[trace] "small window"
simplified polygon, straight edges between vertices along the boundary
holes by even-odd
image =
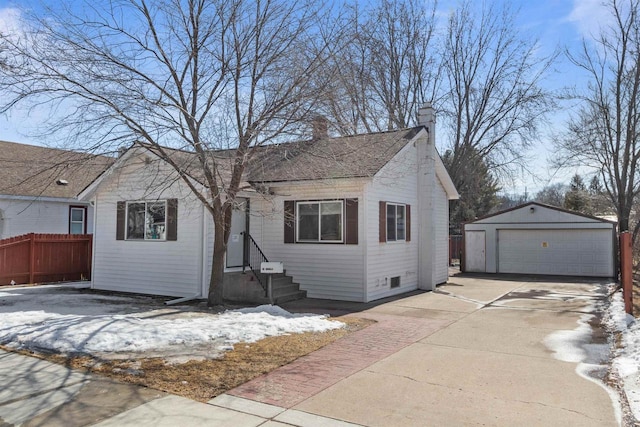
[[[70,207],[69,218],[69,234],[85,234],[86,230],[86,207]]]
[[[165,226],[166,220],[166,202],[163,201],[159,202],[127,202],[127,240],[166,240]]]
[[[404,241],[406,238],[406,209],[405,205],[386,203],[386,241]]]
[[[297,241],[302,242],[323,242],[334,243],[343,241],[343,201],[321,201],[317,202],[297,202]]]

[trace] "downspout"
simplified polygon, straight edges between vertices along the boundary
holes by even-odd
[[[166,301],[163,303],[168,306],[181,303],[195,300],[200,299],[201,299],[199,294],[196,294],[196,295],[184,297],[172,300]]]
[[[207,263],[205,259],[205,254],[207,251],[207,222],[205,218],[207,214],[206,206],[202,203],[201,228],[201,233],[202,237],[200,255],[201,284],[200,296],[204,297],[206,294],[206,277]]]
[[[369,187],[369,183],[365,183],[362,188],[362,193],[363,229],[361,234],[359,228],[359,235],[362,235],[362,239],[359,236],[359,241],[362,240],[363,248],[362,250],[363,262],[363,297],[362,301],[365,303],[369,302],[368,293],[369,289],[368,264],[368,256],[367,258],[369,238],[367,231],[368,230],[367,223],[368,225],[367,193],[367,187]]]
[[[97,222],[98,202],[97,192],[94,197],[93,204],[93,212],[92,247],[91,273],[90,289],[95,289],[94,285],[94,281],[96,270],[96,263],[97,231]]]

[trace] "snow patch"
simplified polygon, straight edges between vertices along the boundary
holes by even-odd
[[[544,339],[544,344],[553,352],[556,359],[568,362],[580,363],[588,357],[586,345],[591,339],[592,331],[588,323],[592,315],[583,315],[578,323],[579,325],[575,330],[563,330],[557,331],[551,334]]]
[[[136,305],[136,298],[104,296],[106,295],[74,293],[70,295],[68,290],[49,288],[23,288],[0,293],[0,344],[22,349],[46,350],[64,353],[84,353],[105,355],[111,353],[177,353],[187,356],[192,348],[207,346],[213,353],[231,350],[234,344],[241,342],[252,343],[269,336],[308,332],[322,332],[343,327],[344,323],[328,320],[326,315],[304,314],[292,314],[277,306],[268,305],[252,308],[228,311],[221,314],[194,312],[180,313],[178,309],[172,309],[169,314],[161,311],[154,317],[148,313],[158,309],[157,304],[150,307],[139,307],[150,301],[142,297]]]
[[[606,314],[605,321],[610,329],[621,334],[620,347],[615,349],[612,364],[613,369],[618,375],[622,382],[622,387],[625,393],[634,417],[639,420],[640,418],[640,323],[632,316],[625,313],[622,291],[618,291],[613,295],[611,304]]]
[[[576,329],[557,331],[545,337],[544,343],[553,353],[554,358],[567,362],[577,363],[576,373],[582,377],[601,386],[609,395],[612,401],[616,419],[620,425],[622,421],[622,415],[619,397],[615,391],[598,378],[603,378],[607,370],[607,365],[611,350],[610,344],[593,344],[592,339],[593,331],[589,323],[593,318],[594,314],[585,314],[580,317]],[[590,313],[597,311],[596,305],[592,304],[585,309]],[[607,312],[605,312],[603,321],[606,325]],[[618,317],[615,322],[619,322]]]

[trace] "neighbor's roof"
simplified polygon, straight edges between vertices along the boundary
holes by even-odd
[[[74,198],[103,172],[107,167],[113,163],[114,158],[52,148],[0,141],[0,194],[15,196],[49,197],[60,198]],[[56,180],[65,180],[68,185],[57,185]]]

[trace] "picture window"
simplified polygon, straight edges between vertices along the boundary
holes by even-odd
[[[166,240],[166,201],[158,202],[127,202],[127,230],[126,240]]]
[[[336,243],[343,242],[343,201],[320,201],[316,202],[297,202],[297,242],[319,242]]]

